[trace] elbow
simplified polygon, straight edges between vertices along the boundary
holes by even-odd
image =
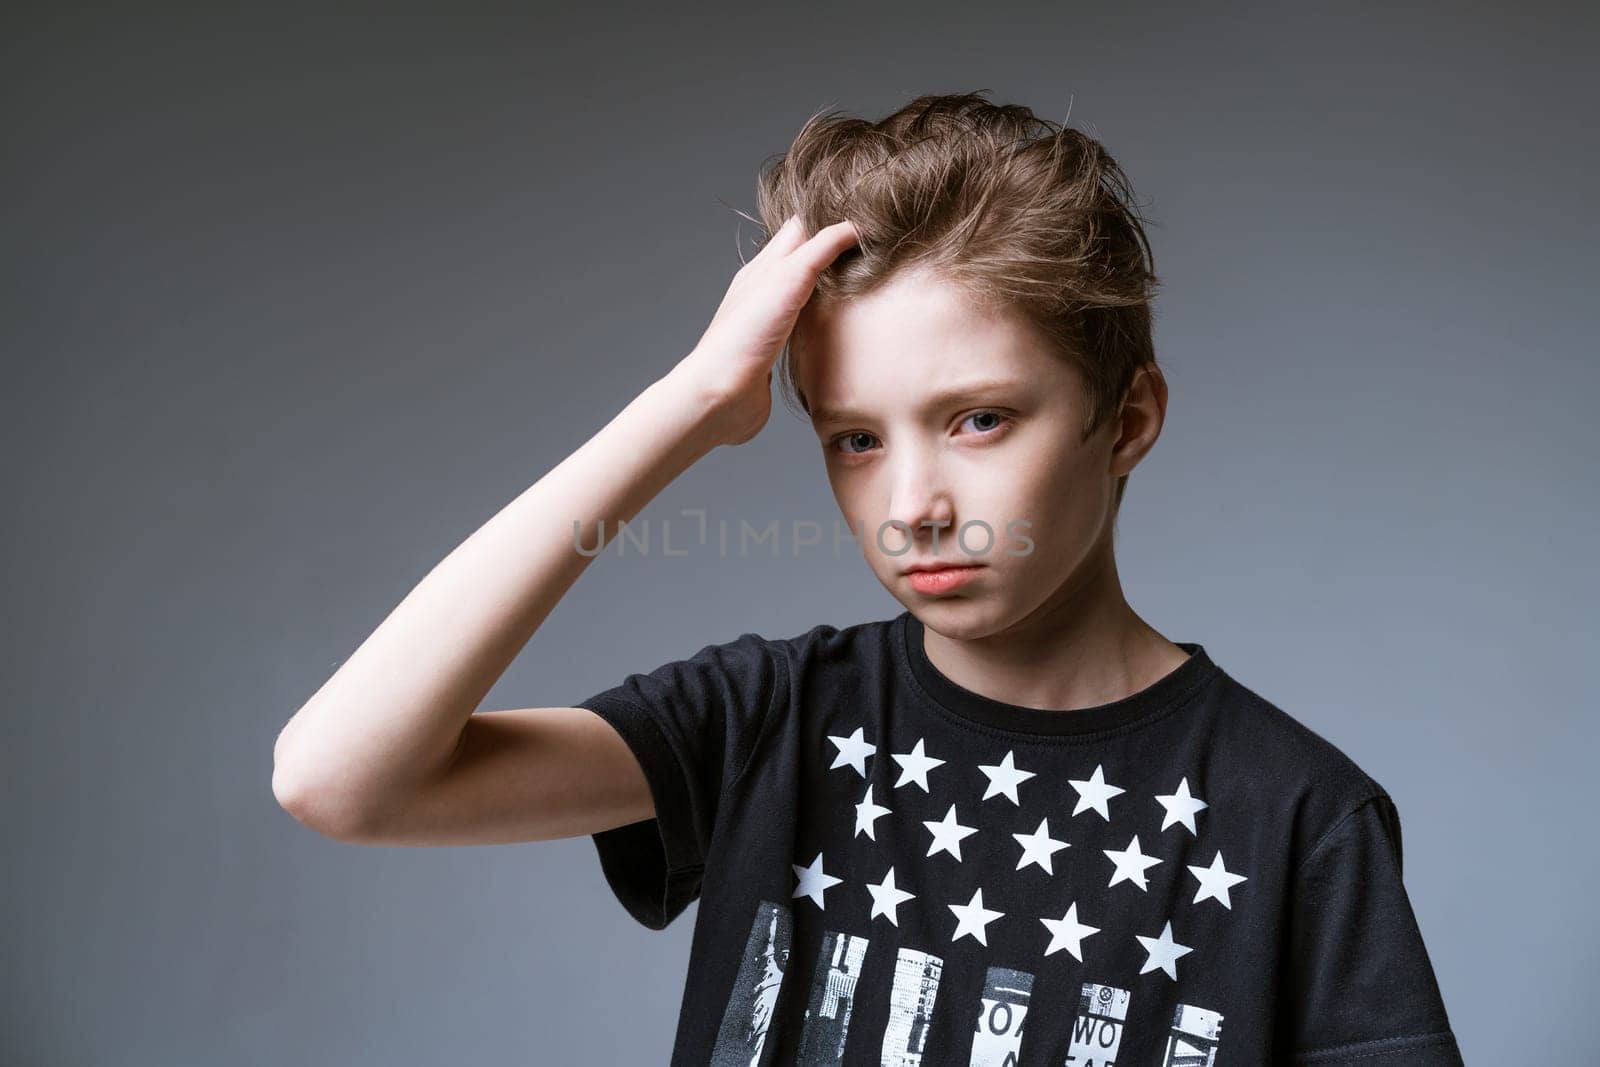
[[[278,805],[298,822],[328,837],[341,840],[348,829],[349,818],[338,811],[336,806],[329,802],[326,792],[315,788],[283,761],[275,760],[271,782],[272,792]]]
[[[347,792],[307,773],[292,760],[275,755],[271,784],[273,795],[278,805],[299,823],[331,839],[346,843],[360,843],[368,838],[370,831],[370,819],[361,807],[351,802]]]

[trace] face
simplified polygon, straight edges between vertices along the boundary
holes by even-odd
[[[835,497],[875,575],[900,603],[942,634],[958,638],[990,636],[1016,627],[1082,595],[1109,562],[1116,478],[1131,471],[1158,435],[1166,391],[1141,373],[1123,417],[1111,418],[1089,439],[1082,438],[1090,411],[1078,372],[1018,312],[980,308],[957,286],[921,270],[901,273],[871,294],[829,307],[806,305],[794,332],[794,374],[810,411]],[[930,563],[972,565],[963,582],[943,588],[912,579],[907,568]]]

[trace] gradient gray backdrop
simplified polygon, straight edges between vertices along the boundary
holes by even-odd
[[[0,50],[3,163],[6,569],[2,1059],[9,1064],[664,1063],[674,1030],[695,910],[661,934],[634,925],[605,887],[590,840],[446,849],[363,848],[325,840],[278,809],[270,789],[272,742],[283,723],[439,558],[608,420],[697,340],[738,264],[735,206],[754,213],[754,175],[814,110],[831,105],[876,117],[922,92],[985,89],[1103,138],[1146,204],[1162,289],[1156,338],[1172,384],[1165,435],[1129,484],[1118,553],[1131,604],[1170,639],[1202,642],[1223,667],[1340,746],[1393,792],[1403,818],[1407,885],[1468,1063],[1587,1062],[1597,1036],[1595,596],[1597,592],[1594,18],[1516,5],[1304,12],[1043,4],[997,9],[928,4],[719,10],[587,5],[568,17],[267,18],[6,16]],[[747,628],[775,637],[900,611],[849,548],[778,558],[606,558],[594,564],[493,692],[485,707],[563,704]],[[694,507],[755,522],[836,516],[814,436],[780,405],[757,440],[711,454],[641,516],[662,520]]]

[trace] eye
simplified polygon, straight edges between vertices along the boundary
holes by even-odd
[[[851,442],[859,444],[863,438],[869,442],[877,440],[874,435],[861,431],[857,431],[841,435],[830,442],[830,447],[838,449],[847,455],[861,454],[862,452],[841,446]]]
[[[989,410],[975,412],[963,419],[962,425],[974,420],[986,420],[992,424],[985,426],[977,427],[980,436],[994,436],[1013,421],[1010,417],[998,411]]]
[[[1014,420],[1011,416],[999,411],[986,409],[972,413],[963,419],[961,425],[977,420],[984,420],[984,424],[975,427],[977,437],[996,438],[1006,431]],[[829,442],[828,447],[845,455],[861,455],[872,449],[872,444],[878,440],[874,435],[861,430],[840,435]]]

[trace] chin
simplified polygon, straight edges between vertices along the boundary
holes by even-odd
[[[983,593],[966,594],[953,592],[939,597],[920,597],[913,594],[909,599],[898,598],[906,609],[912,612],[927,627],[950,639],[970,640],[990,636],[1004,627],[1008,621],[1007,603],[991,590]]]

